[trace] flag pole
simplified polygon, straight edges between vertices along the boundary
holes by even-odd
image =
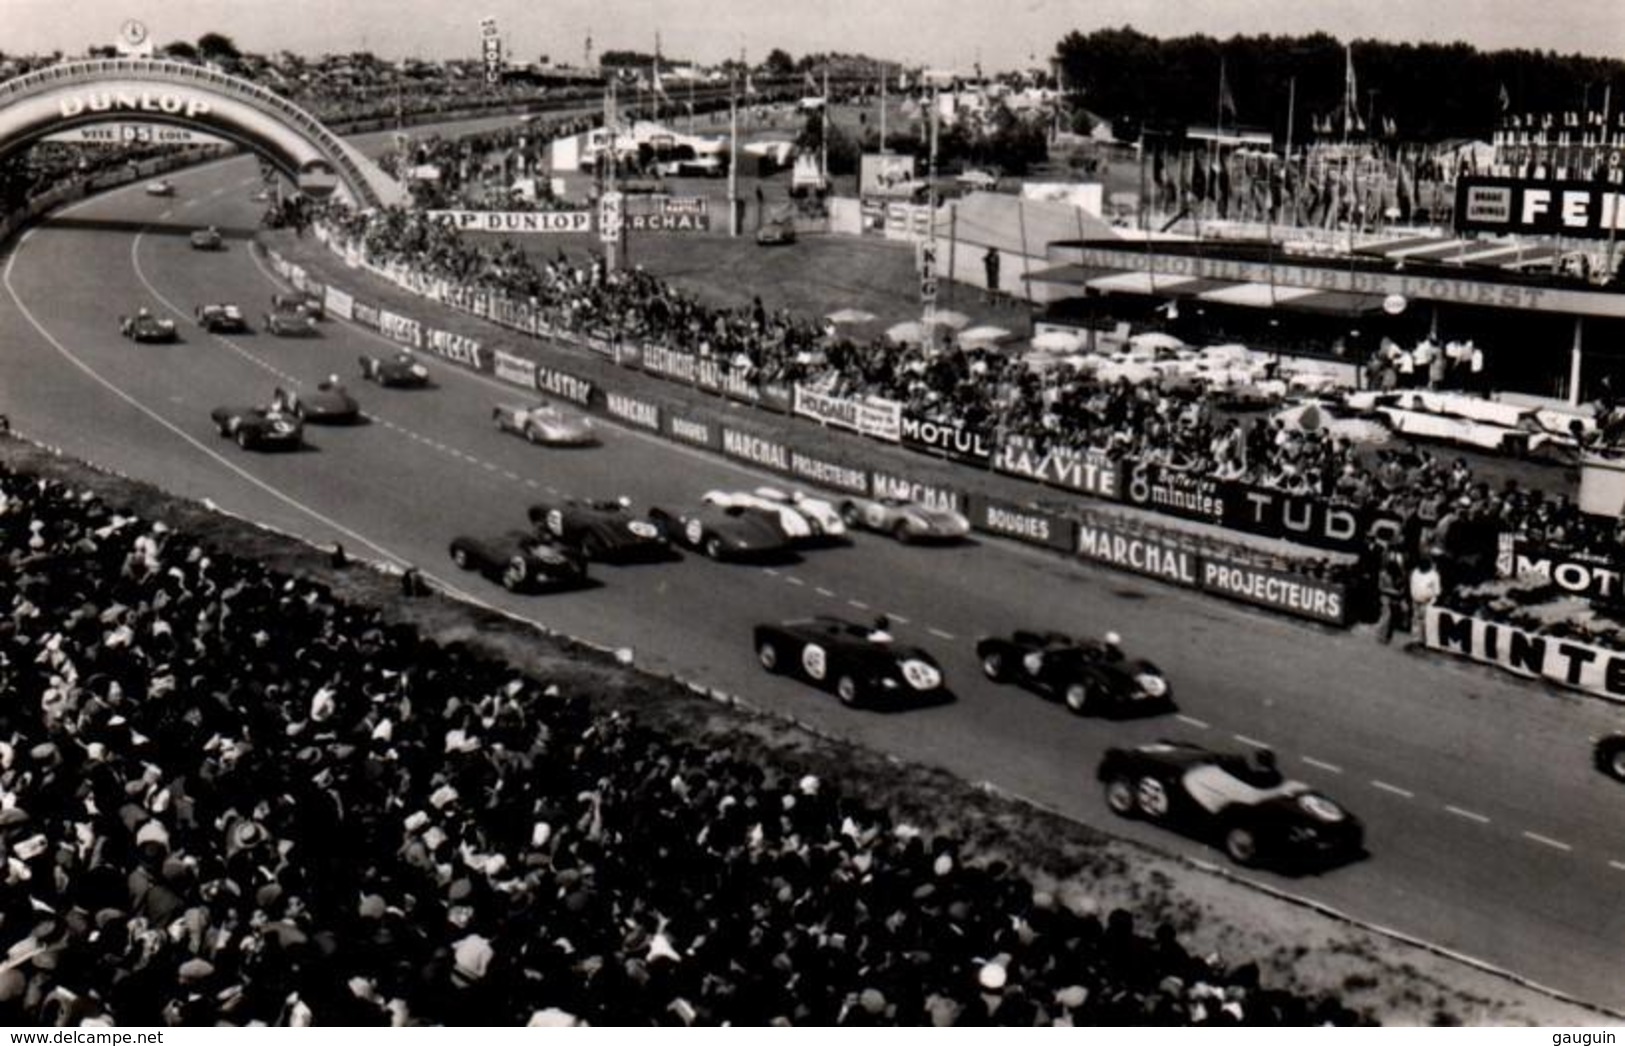
[[[829,68],[826,60],[823,70],[823,105],[821,110],[822,132],[820,136],[821,152],[820,158],[822,175],[825,186],[829,186],[828,158],[828,141],[830,126],[830,115],[831,101],[829,91]]]
[[[738,145],[737,75],[730,78],[730,120],[728,197],[729,203],[729,235],[736,238],[740,233],[737,171]]]
[[[887,89],[888,71],[883,63],[880,72],[879,146],[879,152],[883,155],[886,151],[887,129]]]

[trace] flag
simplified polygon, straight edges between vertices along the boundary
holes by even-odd
[[[1499,86],[1499,93],[1498,98],[1500,110],[1504,113],[1508,111],[1510,107],[1511,101],[1510,95],[1507,87],[1503,81]]]
[[[1227,112],[1232,120],[1238,119],[1236,105],[1227,80],[1224,58],[1221,54],[1218,105],[1221,120]]]
[[[1346,45],[1345,97],[1344,102],[1344,132],[1365,130],[1358,114],[1358,94],[1355,71],[1352,60],[1352,45]]]
[[[745,81],[744,92],[746,96],[752,96],[758,93],[755,85],[753,79],[751,72],[747,70],[745,76]]]
[[[805,86],[810,90],[816,93],[819,89],[819,85],[809,70],[804,72]]]
[[[653,87],[653,91],[658,97],[670,99],[663,83],[658,63],[653,68],[653,74],[652,79]]]

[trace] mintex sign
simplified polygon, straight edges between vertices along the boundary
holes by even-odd
[[[1541,678],[1558,685],[1625,702],[1625,653],[1564,638],[1532,633],[1504,623],[1493,622],[1430,606],[1426,612],[1425,643],[1428,648],[1496,666],[1508,672],[1527,677]]]
[[[1558,236],[1605,239],[1625,228],[1625,187],[1609,183],[1469,177],[1459,180],[1457,190],[1457,231]]]

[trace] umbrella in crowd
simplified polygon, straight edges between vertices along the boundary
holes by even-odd
[[[959,334],[958,339],[961,345],[967,347],[980,345],[985,346],[995,345],[1014,338],[1013,333],[1005,328],[989,325],[981,325],[964,331]]]
[[[925,328],[923,324],[917,321],[905,321],[888,328],[885,335],[888,340],[901,344],[923,343],[925,336]]]
[[[1137,348],[1154,350],[1163,349],[1175,349],[1184,348],[1186,343],[1174,336],[1165,332],[1151,331],[1135,335],[1130,340],[1130,344]]]
[[[1082,333],[1052,328],[1044,331],[1033,338],[1031,345],[1033,349],[1048,352],[1064,353],[1075,352],[1081,349],[1085,343]]]
[[[830,314],[826,317],[830,322],[840,325],[854,325],[872,322],[876,319],[876,315],[864,310],[853,308],[844,308]]]
[[[964,329],[970,325],[970,317],[963,313],[953,310],[938,310],[926,321],[934,325],[948,327],[956,331]]]

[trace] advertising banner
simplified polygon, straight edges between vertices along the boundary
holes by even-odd
[[[1102,452],[1055,447],[1040,452],[1026,439],[1008,436],[1000,440],[993,465],[995,471],[1028,478],[1048,485],[1116,501],[1121,494],[1118,464]]]
[[[841,464],[791,448],[790,471],[793,475],[819,485],[866,497],[869,492],[869,474],[863,468]]]
[[[721,430],[721,447],[724,455],[785,474],[791,471],[789,449],[783,444],[724,426]]]
[[[353,307],[353,321],[370,329],[376,330],[380,329],[381,317],[379,309],[372,305],[357,301]]]
[[[901,438],[901,404],[895,401],[874,397],[862,399],[833,396],[796,384],[792,390],[792,413],[822,423],[889,442],[899,442]]]
[[[552,368],[536,365],[536,386],[539,390],[582,407],[591,406],[595,387],[591,382]]]
[[[990,498],[974,498],[972,504],[971,520],[975,528],[1012,539],[1065,552],[1074,550],[1076,522],[1034,508]]]
[[[678,352],[659,346],[647,345],[642,348],[641,366],[644,370],[673,380],[694,384],[696,379],[697,357],[691,354]]]
[[[458,232],[517,234],[588,234],[592,228],[592,212],[588,210],[574,210],[523,212],[456,210],[435,210],[427,212],[430,218],[448,220]]]
[[[1140,574],[1183,587],[1195,589],[1200,587],[1200,562],[1198,554],[1193,550],[1181,547],[1157,534],[1137,534],[1109,526],[1082,522],[1077,528],[1077,552],[1080,557],[1126,571]]]
[[[939,455],[987,469],[993,460],[993,442],[990,437],[956,422],[938,422],[903,411],[900,418],[900,441],[905,447],[924,453]]]
[[[427,337],[428,347],[437,354],[453,361],[475,369],[485,369],[484,351],[477,340],[461,335],[432,328]]]
[[[1545,679],[1558,685],[1618,701],[1625,701],[1625,656],[1614,650],[1573,640],[1535,634],[1507,624],[1492,622],[1432,606],[1426,610],[1424,639],[1426,647],[1497,667],[1524,677]]]
[[[1498,576],[1553,585],[1570,594],[1590,599],[1618,601],[1622,598],[1622,572],[1611,559],[1582,551],[1551,548],[1505,535],[1509,546],[1497,560]]]
[[[657,196],[631,198],[626,202],[625,227],[631,231],[682,232],[709,231],[711,227],[707,200],[702,197]]]
[[[1358,552],[1363,548],[1368,529],[1368,514],[1349,506],[1331,503],[1319,498],[1302,497],[1244,484],[1224,482],[1219,484],[1224,511],[1222,521],[1227,527],[1322,548]]]
[[[696,357],[693,370],[695,387],[747,403],[755,403],[759,397],[759,392],[746,369],[733,367],[713,357]]]
[[[1455,230],[1588,239],[1607,239],[1625,229],[1625,185],[1588,181],[1471,176],[1458,179],[1456,191]]]
[[[859,188],[860,197],[892,197],[911,198],[918,184],[916,180],[916,157],[912,154],[866,153],[861,156]]]
[[[676,441],[703,448],[714,449],[721,443],[716,425],[707,422],[689,419],[667,412],[664,415],[664,432]]]
[[[661,414],[659,406],[651,402],[617,392],[606,392],[606,412],[612,416],[644,429],[656,432],[661,431]]]
[[[417,320],[397,314],[387,310],[380,310],[378,314],[378,329],[386,336],[396,341],[414,348],[421,348],[423,344],[421,327]]]
[[[1124,500],[1133,505],[1168,515],[1222,525],[1225,521],[1225,504],[1219,482],[1204,474],[1174,469],[1159,465],[1140,462],[1131,464],[1124,488]]]
[[[346,320],[352,320],[354,316],[354,299],[352,295],[329,284],[325,289],[324,306],[326,312]]]
[[[530,360],[514,356],[498,349],[493,354],[495,378],[528,389],[534,389],[536,385],[536,364]]]
[[[872,470],[871,475],[871,492],[873,497],[880,498],[890,497],[919,502],[931,508],[965,512],[965,497],[961,492],[939,484],[928,484],[880,470]]]
[[[1340,626],[1346,624],[1346,601],[1343,586],[1307,576],[1290,574],[1239,561],[1231,561],[1209,554],[1201,557],[1201,590],[1291,615]]]

